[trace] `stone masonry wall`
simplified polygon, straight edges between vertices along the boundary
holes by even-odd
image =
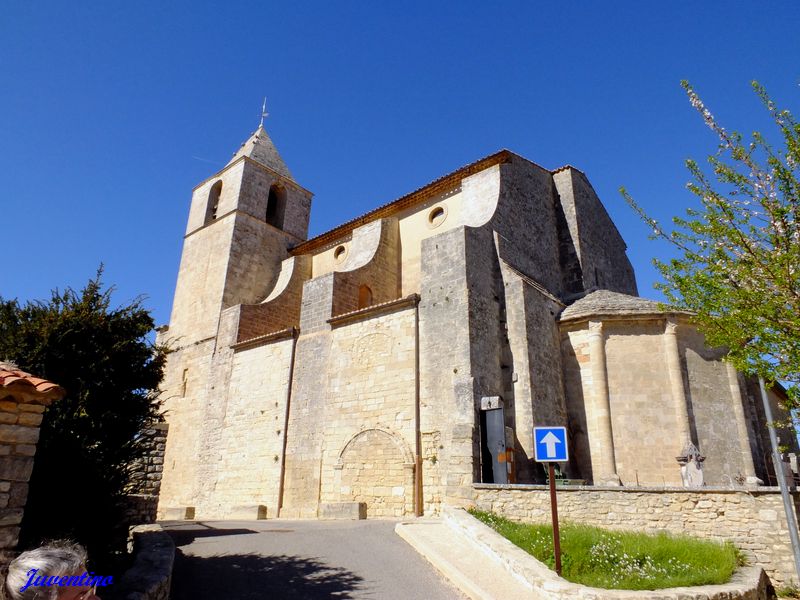
[[[757,424],[753,421],[754,403],[744,395],[747,387],[742,377],[731,379],[720,352],[707,348],[702,335],[690,325],[682,324],[668,335],[665,318],[657,314],[603,320],[601,331],[610,409],[616,472],[624,485],[681,485],[680,469],[676,459],[685,445],[686,417],[692,438],[705,457],[704,472],[706,485],[731,485],[749,475],[748,456],[754,457],[759,475],[769,470],[763,463],[763,436],[758,433],[767,428],[762,418]],[[600,388],[593,382],[595,359],[589,347],[589,322],[562,324],[562,356],[569,409],[573,464],[580,478],[596,482],[597,461],[603,450],[601,427],[607,413],[597,398]],[[676,340],[679,368],[676,376],[686,400],[676,398],[675,375],[669,368],[670,335]],[[736,418],[738,402],[749,425],[749,442],[738,430],[747,428]],[[686,402],[685,412],[681,414],[678,402]],[[791,436],[786,436],[791,445],[796,443]]]
[[[501,165],[501,188],[497,210],[491,221],[491,226],[498,234],[497,244],[499,256],[509,264],[557,295],[562,292],[563,280],[559,255],[558,222],[554,201],[553,180],[549,172],[519,157],[514,157],[511,162]]]
[[[596,429],[594,419],[589,418],[589,409],[592,403],[591,390],[591,370],[588,337],[588,331],[584,329],[569,329],[561,331],[561,347],[564,388],[568,415],[571,465],[574,471],[573,477],[593,481],[593,471],[592,450],[590,441],[594,432],[589,429]]]
[[[706,457],[703,466],[706,483],[721,485],[734,483],[737,476],[744,476],[746,472],[743,463],[743,450],[751,452],[749,444],[739,436],[733,415],[732,396],[726,365],[720,360],[724,353],[706,347],[703,335],[692,327],[681,327],[679,338],[680,351],[685,365],[685,377],[687,381],[687,400],[694,427],[694,438],[700,451]],[[740,392],[735,401],[741,404],[747,417],[747,407]]]
[[[176,350],[168,359],[163,390],[165,417],[172,426],[166,448],[165,479],[160,504],[162,508],[203,504],[213,491],[219,475],[219,446],[233,355],[230,345],[236,341],[241,310],[235,307],[232,314],[224,308],[262,301],[279,276],[281,261],[288,257],[288,245],[306,239],[311,193],[244,157],[194,189],[169,331],[162,334]],[[282,230],[266,223],[266,209],[270,186],[277,182],[284,188],[287,201]],[[222,182],[216,219],[206,224],[209,191],[218,181]],[[246,324],[257,336],[272,324],[261,322],[258,314]],[[255,311],[245,311],[245,321]]]
[[[212,224],[188,235],[184,240],[169,329],[170,337],[176,341],[176,345],[184,346],[216,335],[226,276],[230,246],[236,217],[235,212],[226,216],[222,216]],[[172,361],[170,356],[167,369],[171,369]]]
[[[146,449],[143,458],[133,465],[134,471],[132,477],[133,486],[132,493],[157,496],[160,490],[163,469],[164,453],[169,426],[165,423],[156,423],[141,432]]]
[[[460,460],[459,470],[450,475],[456,484],[465,476],[467,485],[472,482],[472,454],[471,441],[475,418],[471,387],[468,403],[461,404],[456,401],[456,387],[462,379],[469,376],[470,364],[469,334],[465,325],[469,319],[465,256],[465,227],[447,231],[422,241],[421,296],[419,307],[420,351],[420,432],[422,441],[424,510],[427,515],[437,509],[444,495],[452,460]],[[466,456],[451,457],[455,450],[451,440],[456,436],[466,438],[469,444]]]
[[[204,417],[205,401],[214,343],[214,339],[195,344],[191,344],[172,353],[168,359],[168,365],[162,385],[163,413],[170,426],[165,448],[165,457],[162,482],[159,499],[159,512],[169,507],[194,506],[197,490],[198,459],[204,432],[199,425]]]
[[[426,238],[431,237],[464,224],[462,210],[464,198],[461,192],[461,182],[456,186],[432,197],[419,204],[400,212],[397,217],[399,222],[400,242],[402,266],[401,270],[402,286],[401,296],[407,296],[412,293],[418,293],[420,289],[421,255],[421,241]],[[444,209],[443,220],[434,222],[430,220],[433,210]]]
[[[117,584],[103,591],[103,597],[112,600],[169,600],[172,576],[175,557],[175,546],[170,536],[157,524],[134,526],[130,532],[133,549],[133,564],[123,575]]]
[[[596,287],[629,294],[637,295],[637,287],[632,266],[627,258],[625,243],[585,175],[574,168],[567,168],[553,174],[553,180],[558,191],[565,216],[581,266],[584,288]]]
[[[325,503],[358,501],[367,503],[367,516],[401,516],[413,514],[415,426],[415,311],[414,307],[387,314],[365,315],[362,320],[334,328],[329,363],[330,375],[328,380],[323,453],[321,501]]]
[[[347,396],[336,398],[331,391],[331,375],[338,372],[331,364],[353,348],[332,349],[333,340],[340,336],[331,334],[329,318],[358,308],[359,285],[368,284],[373,291],[373,304],[396,299],[400,288],[398,247],[398,225],[396,219],[384,219],[355,230],[347,259],[338,270],[304,282],[300,316],[300,336],[298,340],[288,429],[291,433],[287,442],[283,516],[316,516],[322,488],[328,475],[322,475],[320,469],[323,455],[334,451],[341,440],[326,440],[331,422],[346,416],[352,407],[339,415],[339,402],[358,401],[358,405],[363,398]],[[391,373],[393,367],[380,361],[385,357],[375,356],[375,370],[370,381],[373,402],[363,405],[361,410],[389,409],[393,400],[391,386],[380,387],[383,372]],[[384,392],[380,398],[374,395],[380,390]],[[335,495],[329,488],[328,497]],[[385,401],[386,407],[376,405]],[[400,367],[406,365],[401,358]]]
[[[319,473],[323,430],[325,426],[324,415],[328,377],[328,361],[331,343],[330,325],[326,321],[331,318],[334,272],[304,282],[300,322],[301,333],[297,341],[288,429],[290,433],[286,447],[284,483],[285,487],[281,517],[315,518],[317,514],[320,484]]]
[[[245,159],[242,164],[242,178],[238,196],[235,199],[235,206],[245,213],[252,216],[261,221],[265,220],[269,191],[273,183],[283,187],[286,198],[283,217],[282,229],[294,238],[295,242],[306,239],[311,205],[311,194],[290,180],[279,176],[256,162]],[[221,207],[224,211],[226,207],[221,201]]]
[[[245,166],[244,161],[240,161],[235,165],[231,165],[212,177],[201,183],[193,189],[187,222],[186,235],[203,228],[206,224],[208,212],[211,188],[221,181],[221,188],[218,199],[216,215],[218,219],[235,209],[238,202],[241,187],[243,170]]]
[[[771,457],[771,448],[768,429],[757,378],[748,378],[740,377],[740,389],[745,398],[746,415],[748,419],[748,429],[757,474],[766,484],[773,485],[777,484]],[[778,395],[775,389],[768,389],[767,392],[776,424],[776,431],[780,445],[788,447],[788,452],[800,455],[797,438],[789,415],[781,406],[782,396]]]
[[[0,402],[0,551],[12,550],[17,544],[24,508],[28,493],[28,482],[32,472],[36,447],[39,437],[39,427],[46,407],[33,400],[19,400],[11,396],[5,396]]]
[[[462,227],[422,241],[422,291],[420,305],[420,422],[423,452],[423,492],[426,512],[436,510],[443,496],[456,498],[468,495],[470,483],[480,480],[480,432],[477,420],[481,397],[501,395],[506,386],[502,375],[501,358],[506,342],[502,328],[500,298],[502,294],[499,263],[492,233],[488,227],[480,228]]]
[[[605,340],[606,365],[617,473],[624,485],[681,485],[679,465],[675,459],[682,449],[683,442],[677,434],[678,426],[669,379],[667,373],[663,319],[647,321],[608,321],[603,323],[603,333]],[[721,390],[727,392],[727,386]]]
[[[745,412],[747,419],[748,436],[751,449],[753,453],[754,466],[757,476],[767,485],[778,485],[771,456],[771,444],[758,382],[756,378],[739,377],[740,389],[744,399]],[[784,444],[787,439],[796,441],[796,434],[792,432],[782,432],[778,429],[779,443]],[[776,409],[776,404],[772,404],[773,417],[777,419],[784,418],[786,415]],[[774,399],[774,393],[769,396]]]
[[[227,252],[229,256],[225,278],[224,291],[221,308],[223,309],[240,304],[253,304],[262,301],[273,287],[280,273],[282,261],[288,257],[288,246],[292,240],[284,232],[250,215],[239,213],[235,215],[234,229]]]
[[[128,521],[133,524],[153,523],[157,517],[156,512],[161,485],[168,428],[167,423],[156,423],[142,432],[146,446],[146,450],[142,459],[134,463],[131,479],[133,484],[127,497],[128,507]]]
[[[343,314],[358,307],[358,296],[359,286],[365,284],[369,286],[372,292],[372,303],[377,304],[397,299],[401,291],[399,226],[396,217],[377,221],[361,226],[354,231],[349,251],[345,260],[337,270],[333,301],[333,315]]]
[[[221,458],[217,486],[214,492],[214,503],[219,506],[218,515],[224,515],[237,505],[265,505],[268,517],[275,517],[277,510],[284,437],[287,395],[293,339],[284,339],[250,349],[234,352],[233,367],[226,396],[227,404],[222,426],[223,430],[218,451]]]
[[[251,339],[255,337],[298,326],[300,321],[303,283],[311,277],[311,258],[307,256],[296,256],[282,261],[281,272],[275,285],[267,299],[258,304],[250,305],[241,305],[237,337],[237,342]]]
[[[732,542],[746,553],[752,563],[763,567],[777,587],[796,579],[788,531],[780,493],[776,488],[762,488],[756,491],[713,489],[688,490],[680,488],[610,488],[577,486],[558,489],[558,511],[560,520],[615,529],[640,531],[650,533],[664,531],[675,534]],[[480,510],[491,511],[517,521],[540,523],[551,522],[549,492],[547,486],[474,485],[472,504]],[[795,505],[800,501],[800,494],[794,493]]]
[[[513,371],[511,388],[505,392],[507,415],[514,419],[506,424],[515,428],[517,438],[515,442],[517,483],[543,482],[544,474],[534,461],[533,436],[533,426],[567,425],[565,402],[561,373],[560,336],[554,318],[561,306],[535,288],[502,263],[502,270],[505,283],[505,299],[508,337],[511,351],[511,360],[501,366],[504,370]]]
[[[235,352],[232,346],[237,336],[239,314],[238,307],[232,307],[220,313],[220,322],[215,345],[207,373],[208,377],[199,411],[202,416],[200,421],[193,424],[194,428],[201,432],[196,458],[196,474],[195,491],[189,506],[195,506],[198,518],[209,518],[219,514],[219,504],[216,499],[216,493],[219,481],[224,474],[224,456],[221,451],[225,434],[224,423],[228,408],[229,392],[233,369]]]

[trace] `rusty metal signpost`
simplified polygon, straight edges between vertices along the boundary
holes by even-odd
[[[534,445],[535,461],[548,464],[550,498],[552,519],[555,566],[556,573],[561,576],[561,557],[560,538],[558,521],[557,500],[555,477],[555,462],[565,462],[569,460],[566,427],[534,427]]]

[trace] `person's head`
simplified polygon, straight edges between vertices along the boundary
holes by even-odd
[[[100,600],[86,580],[80,582],[80,576],[86,573],[87,554],[84,548],[78,544],[64,541],[58,541],[22,553],[9,564],[4,590],[7,598],[11,600]]]

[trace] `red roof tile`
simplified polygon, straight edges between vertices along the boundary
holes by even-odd
[[[48,404],[53,400],[61,399],[65,394],[65,390],[57,384],[45,379],[39,378],[20,370],[14,365],[0,362],[0,397],[6,391],[12,396],[24,396],[24,400],[37,400],[44,404]]]
[[[306,254],[335,241],[339,240],[349,234],[357,227],[371,221],[388,216],[424,200],[446,187],[463,178],[479,171],[509,160],[511,156],[517,157],[541,169],[554,174],[567,169],[572,169],[581,173],[580,169],[568,164],[551,171],[545,169],[536,163],[509,150],[503,149],[495,153],[482,158],[441,177],[391,202],[382,205],[366,213],[315,237],[300,243],[289,250],[291,255]]]

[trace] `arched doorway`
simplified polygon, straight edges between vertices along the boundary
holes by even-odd
[[[340,456],[338,467],[340,471],[340,502],[366,502],[368,517],[400,517],[413,514],[413,463],[403,441],[396,436],[386,431],[378,429],[370,429],[358,433],[347,443]]]

